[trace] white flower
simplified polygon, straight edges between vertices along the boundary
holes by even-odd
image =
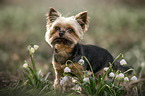
[[[126,77],[125,76],[124,81],[129,81],[129,79],[130,78]]]
[[[124,60],[126,59],[122,59],[120,62],[121,65],[126,65],[128,63]]]
[[[43,76],[43,74],[41,70],[39,70],[38,73],[38,75]]]
[[[114,87],[114,84],[111,85]]]
[[[23,68],[28,68],[28,64],[26,63],[24,63],[23,66]]]
[[[67,81],[68,79],[67,75],[66,77],[65,75],[63,78],[64,81]]]
[[[143,68],[145,67],[145,62],[142,62],[141,65],[142,69]]]
[[[136,75],[135,77],[134,75],[132,78],[131,76],[131,81],[136,81],[137,79]]]
[[[107,71],[109,68],[110,67],[106,67],[105,66],[104,71]]]
[[[89,78],[87,77],[88,78],[84,78],[83,81],[85,82],[89,82]]]
[[[67,66],[64,70],[65,73],[71,72],[71,69],[68,67]]]
[[[124,78],[124,74],[122,73],[121,72],[118,76],[119,80],[120,79]]]
[[[78,81],[74,78],[76,77],[72,78],[72,82],[76,82]]]
[[[71,89],[76,90],[82,90],[82,88],[78,85],[76,85]]]
[[[40,47],[38,45],[34,45],[34,49],[36,50]]]
[[[109,77],[114,77],[115,75],[112,71],[109,75]]]
[[[60,82],[61,87],[64,83],[65,85],[65,83],[68,79],[68,77],[64,76],[66,77],[62,77],[60,81]]]
[[[86,71],[87,75],[91,75],[94,74],[90,71]]]
[[[84,60],[82,59],[81,59],[77,62],[81,65],[85,64],[84,63]]]
[[[35,49],[33,48],[31,48],[31,52],[34,53],[35,51]]]
[[[115,78],[118,79],[120,79],[118,77],[118,73]]]
[[[62,80],[60,80],[60,85],[62,86],[65,82]]]

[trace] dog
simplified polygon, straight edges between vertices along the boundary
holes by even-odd
[[[59,86],[61,76],[64,71],[65,65],[67,60],[71,60],[74,64],[69,63],[68,66],[71,70],[73,74],[74,73],[77,75],[79,75],[77,69],[76,71],[76,66],[79,71],[80,74],[82,74],[82,69],[85,70],[90,70],[90,67],[87,61],[86,60],[83,66],[79,64],[78,63],[78,62],[82,56],[85,56],[87,58],[90,63],[94,73],[97,73],[101,72],[103,68],[109,66],[109,62],[112,63],[114,59],[113,57],[107,50],[97,46],[91,45],[86,45],[80,44],[78,43],[81,38],[82,40],[85,31],[87,31],[89,23],[88,17],[88,13],[87,11],[81,12],[75,16],[68,17],[64,17],[57,11],[53,8],[50,8],[48,13],[47,16],[46,32],[45,37],[46,42],[54,49],[53,58],[52,62],[55,72],[55,77],[54,86],[55,88]],[[128,67],[120,65],[119,62],[114,61],[113,68],[117,70],[118,69],[122,71],[125,71],[129,69]]]

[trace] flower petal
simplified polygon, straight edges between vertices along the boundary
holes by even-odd
[[[135,77],[134,75],[132,78],[131,76],[131,81],[136,81],[137,79],[136,75]]]
[[[23,66],[23,68],[28,68],[28,64],[26,63],[24,63]]]
[[[122,59],[120,62],[121,65],[126,65],[128,63],[124,60],[126,59]]]
[[[109,77],[114,77],[115,75],[112,71],[109,75]]]
[[[67,66],[64,70],[65,73],[71,72],[71,69],[68,67]]]
[[[77,62],[81,65],[85,64],[84,63],[84,60],[82,59],[81,59]]]

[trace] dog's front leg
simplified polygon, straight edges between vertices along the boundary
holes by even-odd
[[[55,74],[54,87],[55,89],[59,89],[60,87],[60,80],[61,76],[63,73],[64,66],[61,66],[61,64],[55,62],[54,64],[53,62],[54,71],[55,69]]]
[[[59,87],[60,83],[60,77],[61,73],[60,75],[61,71],[60,73],[59,70],[55,69],[55,74],[54,87],[55,89],[59,89],[60,85]]]

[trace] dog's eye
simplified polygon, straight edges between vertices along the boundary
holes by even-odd
[[[75,31],[71,28],[66,29],[70,32],[68,33],[71,33]]]
[[[58,30],[56,31],[60,30],[60,27],[55,27],[55,30]]]

